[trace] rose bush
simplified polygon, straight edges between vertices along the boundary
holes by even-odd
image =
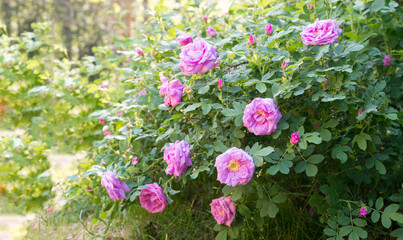
[[[290,232],[290,239],[306,238],[355,239],[397,237],[402,230],[402,149],[402,83],[402,9],[395,1],[376,0],[369,2],[312,1],[310,7],[304,2],[290,4],[275,1],[233,4],[229,10],[229,15],[214,15],[212,6],[202,8],[196,3],[182,9],[186,20],[178,23],[160,7],[149,20],[150,28],[141,43],[128,44],[123,41],[115,44],[116,55],[108,48],[92,59],[106,67],[99,69],[99,83],[112,78],[117,79],[116,91],[105,90],[103,100],[109,102],[90,114],[90,118],[105,119],[110,135],[103,137],[100,131],[89,157],[90,161],[82,166],[82,172],[70,180],[65,199],[70,205],[78,201],[93,201],[96,206],[87,216],[94,221],[115,222],[138,226],[140,230],[133,238],[148,234],[162,238],[168,233],[178,238],[212,239],[211,229],[218,232],[216,238],[258,239],[262,236]],[[177,141],[185,141],[192,147],[190,156],[192,164],[183,172],[184,168],[178,168],[181,174],[170,176],[166,174],[167,163],[164,159],[164,150]],[[115,171],[130,190],[125,199],[113,202],[101,184],[102,175],[108,170]],[[182,95],[175,89],[175,104],[166,104],[167,92],[160,94],[160,75],[177,80],[183,85]],[[196,234],[164,227],[174,221],[178,229],[186,213],[197,228]],[[177,36],[185,32],[199,37],[185,46],[177,42]],[[210,205],[218,199],[230,199],[229,207],[220,209],[217,204]],[[211,26],[218,32],[214,38],[207,37],[206,29]],[[143,56],[136,55],[135,48],[143,49]],[[138,156],[138,164],[132,165],[132,159]],[[140,205],[149,211],[158,213],[143,213]],[[175,154],[186,158],[186,154],[180,151]],[[92,188],[91,195],[87,194],[87,185]],[[226,213],[225,218],[220,217],[221,210]],[[146,94],[137,96],[145,88]]]

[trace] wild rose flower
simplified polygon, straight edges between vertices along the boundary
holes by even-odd
[[[193,43],[187,45],[182,47],[180,57],[180,62],[179,66],[182,70],[183,74],[188,76],[193,75],[197,73],[201,74],[206,72],[210,70],[214,65],[216,61],[219,54],[216,52],[217,48],[211,45],[201,38],[196,38]]]
[[[203,16],[203,21],[206,22],[207,22],[207,16]]]
[[[308,10],[312,10],[312,5],[310,4],[308,4],[308,8],[307,6]]]
[[[138,97],[139,97],[146,94],[147,93],[145,88],[138,93]]]
[[[165,105],[168,106],[173,106],[173,107],[177,106],[180,102],[182,97],[182,93],[185,86],[181,84],[178,79],[173,80],[169,82],[167,77],[161,76],[160,79],[162,83],[159,87],[160,91],[159,93],[165,96],[164,101]]]
[[[367,211],[366,207],[362,207],[360,210],[359,218],[360,217],[365,217],[367,213]]]
[[[390,55],[389,55],[385,56],[385,57],[383,61],[385,67],[387,67],[391,66],[391,60]]]
[[[142,49],[138,47],[134,50],[136,51],[138,55],[143,56],[144,53]]]
[[[218,88],[221,89],[224,87],[224,82],[220,79],[219,78],[217,85]]]
[[[190,151],[189,147],[191,146],[185,141],[184,140],[180,141],[176,141],[175,143],[170,143],[168,148],[164,148],[164,160],[168,165],[165,172],[169,175],[175,175],[173,176],[178,177],[181,175],[185,173],[189,166],[192,166],[192,162],[190,156],[189,157]]]
[[[188,44],[193,42],[193,39],[191,35],[189,34],[182,34],[177,38],[177,42],[178,41],[180,46],[184,46]]]
[[[300,136],[298,132],[293,133],[291,134],[290,143],[294,145],[295,145],[299,142],[300,138]]]
[[[275,104],[273,99],[269,98],[255,98],[252,102],[245,107],[243,119],[244,126],[248,128],[248,130],[256,135],[269,135],[275,131],[277,127],[277,123],[278,123],[282,116],[278,108]]]
[[[218,224],[226,224],[229,228],[231,224],[234,219],[235,215],[235,202],[232,201],[232,196],[226,196],[228,197],[223,197],[215,199],[213,199],[210,205],[211,207],[211,212]]]
[[[287,66],[287,64],[285,60],[284,60],[281,66],[284,70]]]
[[[146,184],[147,188],[141,190],[141,192],[139,196],[141,206],[147,210],[148,211],[152,213],[162,212],[168,204],[168,201],[160,186],[156,183],[151,183],[153,184]]]
[[[92,191],[92,188],[89,186],[87,186],[87,191]]]
[[[323,81],[325,84],[326,85],[328,85],[328,82],[326,78],[324,76]]]
[[[265,34],[267,35],[271,35],[272,31],[272,25],[271,24],[267,24],[265,27]]]
[[[302,26],[303,30],[300,34],[302,40],[305,45],[323,45],[330,44],[336,42],[338,37],[342,32],[342,30],[338,28],[336,20],[323,20],[315,19],[317,20],[313,23],[306,26]]]
[[[102,124],[105,124],[106,121],[105,120],[101,118],[100,120],[99,118],[99,122]]]
[[[115,201],[120,199],[124,200],[126,198],[125,191],[130,191],[130,190],[126,183],[123,182],[116,177],[116,172],[108,170],[102,175],[101,185],[106,188],[111,199]]]
[[[107,90],[107,87],[104,85],[102,84],[99,86],[101,91],[103,91],[103,92]]]
[[[218,177],[217,175],[217,180],[224,184],[226,184],[230,186],[243,185],[247,184],[249,182],[253,175],[255,167],[252,157],[246,152],[240,149],[233,147],[217,157],[216,159],[215,166],[217,169]]]
[[[249,36],[249,40],[247,44],[248,47],[253,46],[256,44],[256,40],[252,34]]]
[[[360,116],[363,112],[363,110],[361,108],[358,113]]]
[[[113,134],[109,131],[107,130],[103,132],[105,133],[103,134],[106,136],[111,135]]]
[[[211,27],[208,27],[208,29],[206,31],[209,36],[213,38],[217,35],[217,33],[215,29]]]
[[[135,165],[139,164],[138,163],[138,158],[136,157],[135,156],[132,160],[132,164]]]

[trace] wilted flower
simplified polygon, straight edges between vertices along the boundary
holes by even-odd
[[[385,67],[387,67],[391,66],[391,60],[390,55],[389,55],[385,56],[385,57],[383,61]]]
[[[99,118],[99,122],[102,124],[105,124],[106,121],[105,120],[101,118],[100,120]]]
[[[314,23],[307,26],[303,26],[303,30],[301,33],[301,39],[305,45],[321,45],[330,44],[336,42],[339,34],[341,34],[342,30],[338,28],[336,20],[321,20],[317,19]]]
[[[216,198],[218,199],[213,199],[210,205],[211,207],[211,212],[218,224],[226,224],[229,228],[231,224],[234,219],[235,215],[235,202],[232,201],[232,196],[226,196],[228,197]]]
[[[171,106],[175,107],[176,106],[180,103],[182,96],[182,94],[184,87],[179,81],[178,79],[173,80],[169,82],[167,81],[169,81],[167,77],[161,76],[160,79],[162,83],[159,87],[160,91],[159,93],[165,96],[164,101],[165,105],[167,106]]]
[[[177,38],[177,42],[178,41],[180,46],[184,46],[188,44],[193,42],[193,39],[191,35],[189,34],[182,34]]]
[[[282,116],[278,108],[275,104],[273,99],[269,98],[255,98],[252,102],[245,107],[243,119],[244,126],[248,128],[248,130],[256,135],[268,135],[272,133],[276,130],[278,123]]]
[[[151,183],[153,184],[146,184],[147,188],[141,190],[141,192],[139,196],[141,206],[147,210],[148,211],[152,213],[162,212],[168,204],[168,201],[160,186],[156,183]]]
[[[116,177],[116,172],[115,172],[108,170],[102,175],[101,185],[106,188],[111,199],[115,201],[120,199],[124,200],[126,198],[125,191],[130,191],[130,190],[126,183],[123,182]]]
[[[181,141],[177,141],[174,143],[170,143],[168,148],[164,148],[164,160],[168,165],[165,172],[169,175],[175,175],[173,176],[178,177],[181,175],[186,172],[187,168],[193,164],[189,155],[190,153],[190,148],[189,150],[190,145],[185,141],[183,140]]]
[[[183,90],[183,92],[187,94],[188,96],[189,101],[190,99],[190,95],[192,91],[190,87],[188,86],[186,86]]]
[[[265,34],[267,35],[271,35],[272,31],[272,25],[271,24],[267,24],[265,27]]]
[[[247,44],[248,48],[250,46],[254,46],[256,44],[256,40],[252,34],[249,36],[249,40]]]
[[[142,49],[138,47],[134,50],[136,51],[138,55],[142,56],[144,53]]]
[[[213,38],[217,35],[217,33],[215,29],[211,27],[208,27],[208,29],[206,31],[209,36]]]
[[[300,138],[300,134],[297,132],[291,134],[290,143],[294,145],[295,145],[299,142]]]
[[[217,169],[217,180],[224,184],[226,184],[230,186],[243,185],[247,184],[249,182],[253,175],[255,167],[253,159],[248,153],[240,149],[233,147],[217,157],[216,159],[215,166]]]
[[[366,207],[362,207],[360,210],[359,217],[365,217],[367,213],[367,211]]]
[[[201,38],[196,38],[194,42],[182,47],[180,55],[180,62],[179,66],[182,70],[183,74],[188,76],[193,75],[197,73],[201,74],[206,72],[210,70],[214,65],[216,61],[219,54],[216,52],[217,48],[211,45]]]
[[[219,78],[217,85],[219,89],[222,89],[224,86],[224,82],[220,79]]]

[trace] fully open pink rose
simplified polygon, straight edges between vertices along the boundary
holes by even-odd
[[[185,173],[188,167],[192,166],[192,162],[190,156],[189,157],[190,151],[189,147],[191,146],[184,140],[182,141],[177,141],[174,143],[170,143],[168,148],[164,148],[164,160],[168,165],[168,166],[165,172],[169,175],[173,175],[178,178],[181,174]]]
[[[338,35],[341,35],[342,30],[338,28],[336,20],[321,20],[317,19],[314,23],[307,26],[302,26],[303,30],[301,33],[301,39],[305,45],[324,45],[333,43],[337,41]]]
[[[177,39],[178,42],[180,46],[184,46],[194,41],[193,40],[193,39],[191,35],[189,34],[181,34]]]
[[[255,167],[252,157],[246,152],[240,149],[233,147],[217,157],[216,159],[215,166],[217,170],[217,180],[224,184],[226,184],[230,186],[243,185],[247,184],[249,182],[253,175]]]
[[[234,219],[235,215],[235,204],[232,200],[232,196],[229,196],[224,198],[224,197],[216,199],[213,199],[210,205],[211,207],[211,212],[218,224],[226,224],[229,228]]]
[[[217,48],[211,45],[201,38],[196,38],[193,43],[187,45],[182,47],[180,57],[180,62],[179,66],[184,74],[189,76],[197,73],[201,74],[206,72],[210,70],[214,65],[216,61],[219,54],[216,52]]]
[[[120,199],[124,200],[126,198],[125,191],[130,191],[130,190],[126,183],[123,182],[116,177],[116,173],[112,171],[108,170],[102,175],[101,185],[106,188],[111,199],[115,201]]]
[[[275,104],[273,99],[267,98],[255,98],[252,102],[245,107],[243,119],[244,126],[248,128],[248,130],[256,135],[268,135],[272,133],[276,130],[278,123],[282,116],[278,108]]]
[[[168,204],[168,201],[160,186],[156,183],[151,183],[153,184],[146,184],[147,188],[141,190],[141,192],[139,196],[141,206],[147,210],[148,211],[152,213],[162,212]]]
[[[165,96],[164,101],[165,105],[168,106],[172,106],[174,107],[179,104],[181,100],[184,87],[185,86],[181,84],[178,79],[173,80],[169,82],[169,80],[167,77],[161,76],[160,79],[162,83],[158,88],[161,89],[159,93]]]

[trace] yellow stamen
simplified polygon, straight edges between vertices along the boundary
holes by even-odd
[[[223,214],[223,211],[218,212],[221,214]]]
[[[241,164],[238,162],[232,159],[229,162],[228,167],[227,167],[229,171],[234,172],[238,171],[239,168]]]

